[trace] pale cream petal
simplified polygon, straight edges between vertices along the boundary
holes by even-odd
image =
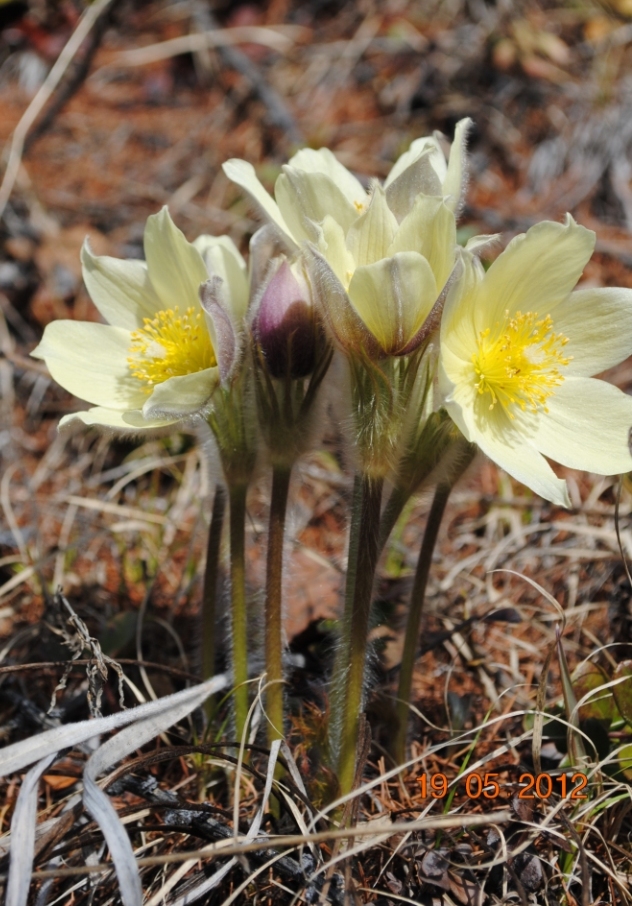
[[[562,373],[589,376],[595,375],[616,365],[632,354],[632,289],[614,287],[606,288],[578,290],[556,308],[553,320],[553,331],[567,337],[569,341],[564,348],[564,355],[573,357]]]
[[[468,383],[473,386],[478,380],[471,359],[459,354],[462,351],[457,347],[457,353],[447,343],[442,343],[440,347],[440,360],[446,376],[450,381],[452,385],[464,383]]]
[[[203,258],[208,250],[212,250],[221,247],[236,260],[242,269],[246,270],[246,263],[237,246],[231,237],[224,235],[217,236],[210,234],[202,234],[194,239],[191,244],[199,251]]]
[[[472,386],[460,385],[445,402],[446,409],[468,440],[477,444],[481,450],[509,474],[547,500],[566,507],[571,506],[566,482],[558,478],[539,451],[518,430],[498,404],[490,412],[487,397],[481,397]]]
[[[206,235],[194,240],[193,245],[201,254],[210,277],[219,277],[223,282],[222,290],[224,306],[232,315],[236,322],[241,322],[246,313],[249,297],[249,284],[246,264],[232,239],[226,236],[217,237]]]
[[[213,367],[196,373],[173,377],[157,385],[145,403],[142,410],[143,416],[149,419],[160,419],[169,418],[178,419],[197,414],[203,407],[207,405],[213,392],[219,383],[219,368]]]
[[[83,278],[89,294],[102,316],[112,325],[132,330],[142,326],[144,318],[153,318],[161,305],[149,279],[146,262],[137,260],[123,260],[105,256],[96,256],[92,253],[87,239],[82,248],[81,255]]]
[[[80,422],[87,426],[96,426],[134,433],[145,431],[156,431],[176,423],[178,419],[157,419],[151,420],[145,419],[140,410],[119,411],[100,407],[96,407],[88,410],[69,414],[60,419],[59,428],[61,429]]]
[[[343,285],[322,253],[313,246],[309,245],[305,247],[305,258],[311,280],[315,300],[336,340],[344,349],[364,353],[373,359],[380,354],[380,347],[376,339],[366,326],[353,306]]]
[[[545,221],[534,226],[525,234],[515,237],[491,266],[480,286],[476,303],[477,321],[480,330],[493,327],[496,322],[503,322],[506,310],[509,314],[533,312],[543,317],[550,314],[555,319],[555,309],[570,293],[579,279],[594,249],[595,234],[579,225],[568,215],[564,224]]]
[[[538,411],[535,428],[530,433],[531,441],[543,454],[568,467],[606,475],[632,471],[632,458],[628,444],[629,433],[632,425],[632,397],[604,381],[580,377],[568,377],[547,401],[548,412]]]
[[[51,375],[60,385],[78,397],[95,405],[117,410],[140,409],[146,398],[142,383],[131,375],[127,360],[131,341],[130,332],[121,328],[94,323],[60,320],[47,325],[41,342],[31,354],[37,358],[44,359]]]
[[[341,226],[328,214],[322,222],[320,234],[317,246],[344,287],[348,286],[356,266],[353,256],[347,248],[345,234]]]
[[[470,363],[477,350],[478,330],[476,320],[477,287],[485,276],[479,259],[462,249],[458,254],[462,268],[461,276],[449,290],[443,312],[441,326],[441,353],[448,349],[461,360]]]
[[[222,168],[226,176],[246,193],[257,209],[265,219],[277,224],[284,233],[292,238],[292,234],[281,213],[277,204],[263,187],[257,177],[253,166],[248,162],[237,159],[231,159],[223,164]]]
[[[409,213],[417,196],[421,193],[428,196],[442,196],[442,184],[432,164],[433,159],[430,147],[419,156],[395,179],[390,182],[386,188],[386,196],[389,207],[400,222]]]
[[[424,154],[428,154],[432,166],[438,178],[440,187],[447,174],[447,166],[444,153],[439,142],[435,136],[427,136],[414,140],[411,144],[409,149],[400,156],[393,166],[384,184],[385,190]]]
[[[346,197],[343,192],[330,177],[322,173],[306,173],[285,165],[275,184],[275,196],[283,216],[291,231],[291,235],[299,242],[307,240],[316,242],[318,238],[318,226],[328,213],[347,231],[358,215],[358,210]]]
[[[404,252],[363,267],[357,268],[349,286],[349,297],[356,311],[386,353],[395,354],[402,350],[415,335],[426,319],[438,295],[435,279],[429,264],[422,256],[412,252]]]
[[[455,263],[456,241],[456,221],[453,213],[446,205],[441,197],[432,197],[418,195],[410,212],[401,223],[391,245],[385,254],[389,256],[402,251],[417,251],[430,263],[438,288],[442,289],[451,273]]]
[[[163,207],[159,214],[148,216],[144,236],[144,246],[149,274],[154,289],[162,304],[162,309],[172,309],[178,306],[181,312],[190,307],[198,308],[199,304],[198,295],[199,286],[209,277],[200,252],[190,243],[172,221],[167,208]]]
[[[467,133],[473,124],[471,118],[465,118],[457,123],[453,142],[451,147],[446,175],[443,181],[443,193],[448,199],[448,206],[454,211],[458,210],[463,199],[466,181],[466,147]]]
[[[501,238],[501,233],[496,234],[481,234],[473,236],[466,242],[465,249],[473,253],[479,254],[489,246],[498,242]]]
[[[367,211],[354,221],[347,234],[346,244],[355,261],[357,267],[372,264],[386,257],[387,251],[398,229],[398,223],[396,217],[390,210],[386,201],[385,193],[381,186],[376,185]]]
[[[317,150],[306,148],[298,151],[288,162],[289,166],[307,173],[321,173],[328,176],[340,189],[348,200],[355,205],[362,207],[368,202],[368,195],[359,180],[343,166],[329,149],[325,148]]]

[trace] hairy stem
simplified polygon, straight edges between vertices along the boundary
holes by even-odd
[[[365,474],[360,478],[358,494],[354,494],[354,514],[351,527],[349,569],[347,580],[350,590],[346,604],[343,629],[340,672],[344,678],[344,695],[339,689],[334,704],[340,709],[341,719],[340,743],[338,759],[338,779],[342,796],[351,791],[355,775],[359,720],[363,705],[366,649],[372,598],[373,581],[379,555],[378,545],[380,512],[383,479],[371,477]]]
[[[409,490],[398,486],[394,486],[383,510],[380,523],[378,547],[380,552],[383,550],[408,501],[412,495]]]
[[[231,589],[232,624],[232,655],[233,675],[235,687],[234,696],[235,722],[237,738],[241,739],[246,725],[248,709],[248,685],[247,615],[246,604],[245,571],[245,528],[246,506],[246,486],[241,484],[229,486]]]
[[[341,724],[348,668],[348,644],[349,628],[352,622],[352,614],[360,530],[362,494],[362,481],[360,475],[355,473],[351,504],[351,520],[349,530],[348,552],[343,615],[340,624],[340,636],[334,659],[330,696],[331,700],[330,747],[333,752],[339,751]],[[334,760],[330,752],[330,762]]]
[[[217,648],[216,644],[217,592],[219,573],[219,563],[221,539],[225,512],[226,497],[224,489],[218,484],[215,493],[211,520],[208,536],[202,603],[202,679],[206,680],[215,674]],[[209,721],[214,713],[214,697],[212,696],[206,701],[205,708]]]
[[[405,756],[409,711],[408,705],[410,697],[415,659],[418,643],[421,617],[425,598],[425,594],[434,550],[445,509],[453,484],[448,482],[442,482],[437,485],[429,514],[417,563],[406,628],[403,655],[401,664],[396,708],[397,728],[393,742],[392,753],[395,760],[399,765],[405,761]]]
[[[282,584],[284,532],[291,468],[276,465],[273,469],[272,489],[270,509],[267,560],[265,620],[265,640],[267,683],[269,683],[266,694],[266,708],[268,720],[268,741],[270,746],[274,740],[282,737],[284,712],[283,706],[282,633]]]

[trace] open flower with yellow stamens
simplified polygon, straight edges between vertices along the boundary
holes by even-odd
[[[569,214],[564,225],[544,221],[513,240],[485,274],[476,260],[464,253],[464,275],[447,298],[442,318],[439,375],[446,408],[464,435],[510,474],[551,502],[569,506],[566,482],[555,475],[545,456],[568,467],[603,474],[625,473],[632,469],[628,440],[632,419],[632,398],[607,382],[590,377],[623,361],[632,351],[632,290],[619,288],[581,289],[571,293],[594,249],[595,233],[577,225]]]
[[[201,236],[190,244],[171,219],[167,208],[148,218],[144,236],[145,261],[95,257],[86,242],[82,251],[83,277],[91,297],[107,324],[63,320],[50,323],[33,355],[44,360],[54,380],[95,407],[63,417],[61,424],[77,419],[87,424],[135,431],[159,428],[179,421],[203,410],[230,363],[225,361],[225,322],[229,317],[235,324],[244,318],[249,293],[245,262],[228,237]],[[200,303],[199,289],[210,277],[214,284],[214,302],[207,312]]]
[[[227,176],[244,190],[256,206],[292,247],[308,244],[310,268],[315,289],[334,335],[345,349],[352,352],[362,349],[373,358],[407,355],[425,339],[424,324],[454,267],[456,240],[455,214],[462,198],[464,179],[464,145],[470,120],[462,120],[456,127],[455,138],[448,161],[436,136],[420,138],[395,163],[383,186],[375,181],[369,193],[328,149],[303,149],[291,158],[276,181],[274,200],[263,188],[249,162],[233,159],[223,165]]]

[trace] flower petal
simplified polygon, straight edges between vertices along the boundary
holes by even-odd
[[[275,184],[275,195],[284,219],[297,242],[318,240],[318,226],[328,213],[338,222],[346,233],[358,215],[358,210],[346,197],[343,192],[329,176],[323,173],[307,173],[285,165]]]
[[[487,403],[471,385],[462,384],[454,390],[444,404],[448,412],[467,439],[477,444],[484,453],[512,476],[547,500],[569,508],[570,504],[566,482],[558,478],[544,458],[515,428],[513,423],[499,405],[490,411]]]
[[[345,350],[364,351],[371,359],[377,357],[381,351],[379,345],[354,308],[342,284],[323,255],[312,246],[307,246],[305,250],[305,258],[312,284],[313,293],[336,339]]]
[[[288,162],[289,166],[309,174],[320,173],[327,175],[337,185],[348,200],[353,204],[361,208],[368,202],[368,195],[361,183],[335,156],[328,148],[315,149],[305,148],[298,151]]]
[[[218,237],[205,235],[194,240],[193,245],[201,254],[210,277],[219,277],[223,282],[223,293],[224,305],[231,313],[236,322],[241,322],[246,313],[249,296],[249,284],[246,264],[232,239],[226,235]]]
[[[457,211],[462,201],[465,189],[466,177],[466,148],[467,132],[473,124],[471,118],[464,118],[457,123],[453,141],[450,152],[446,176],[443,182],[443,194],[449,199],[447,203],[452,211]]]
[[[194,373],[170,378],[155,387],[151,395],[144,404],[142,411],[145,418],[150,419],[178,419],[197,414],[208,402],[219,381],[219,370],[216,366]]]
[[[68,414],[61,419],[59,425],[60,430],[79,421],[88,427],[93,425],[127,431],[135,433],[142,431],[154,431],[176,423],[178,419],[155,419],[151,420],[145,419],[140,410],[119,411],[100,407],[96,407],[88,410]]]
[[[346,244],[354,259],[357,266],[369,265],[386,257],[387,251],[393,240],[398,228],[398,223],[395,216],[388,207],[384,190],[381,186],[376,184],[368,210],[355,220],[348,231],[346,239]]]
[[[144,261],[134,260],[122,260],[107,256],[94,256],[86,239],[81,251],[81,257],[83,277],[88,293],[101,314],[111,325],[132,330],[142,326],[144,318],[153,318],[161,305],[149,279],[147,266]]]
[[[443,198],[420,195],[416,198],[411,211],[403,220],[386,254],[388,256],[404,251],[417,251],[428,261],[434,274],[438,289],[443,288],[451,273],[455,262],[456,238],[456,221],[453,213],[444,202]]]
[[[223,282],[220,277],[214,276],[200,286],[200,298],[202,306],[207,316],[209,331],[222,382],[227,383],[230,379],[238,359],[239,346],[238,341],[238,334],[232,314],[226,306],[223,289]]]
[[[577,290],[556,308],[553,329],[568,338],[563,354],[573,357],[564,370],[564,374],[591,376],[617,365],[632,353],[632,289],[613,287],[607,288]]]
[[[419,156],[395,179],[389,182],[385,192],[389,207],[400,221],[409,213],[417,196],[421,193],[428,196],[440,196],[442,192],[441,182],[432,164],[432,149],[429,148]]]
[[[395,355],[403,349],[423,324],[437,297],[437,288],[435,279],[429,264],[422,256],[414,252],[401,252],[396,255],[356,269],[349,287],[349,295],[351,302],[364,323],[379,342],[386,353]]]
[[[41,342],[31,354],[37,358],[44,359],[52,377],[62,386],[78,397],[98,406],[119,410],[140,409],[147,398],[140,381],[131,374],[127,361],[130,345],[130,332],[124,329],[96,323],[59,320],[47,325]]]
[[[476,311],[477,287],[485,275],[480,260],[465,250],[458,252],[463,268],[461,277],[453,285],[448,293],[443,312],[441,326],[441,356],[448,351],[472,369],[472,356],[476,350],[478,333],[476,322]]]
[[[248,162],[237,159],[230,159],[221,166],[225,175],[245,192],[265,219],[277,224],[283,232],[291,238],[292,234],[281,213],[277,204],[263,187],[256,175],[254,167]]]
[[[163,309],[171,309],[178,305],[182,312],[192,306],[197,308],[199,304],[198,291],[200,284],[209,278],[201,253],[190,243],[172,221],[166,205],[159,213],[148,217],[144,235],[144,247],[150,278],[155,291],[161,301]]]
[[[511,315],[519,311],[536,313],[543,317],[550,314],[555,319],[554,310],[569,294],[576,284],[594,249],[595,234],[576,223],[569,214],[564,225],[545,221],[530,228],[527,233],[515,237],[491,266],[479,288],[476,306],[478,330],[483,330],[504,319],[505,310]]]
[[[603,475],[617,474],[632,471],[632,457],[628,443],[629,434],[632,423],[632,397],[607,382],[588,378],[571,376],[566,378],[547,401],[548,412],[539,412],[531,442],[545,455],[566,466]]]
[[[354,257],[347,248],[345,234],[339,223],[328,214],[322,222],[318,244],[319,249],[342,284],[347,287],[356,267]]]
[[[440,194],[440,188],[447,173],[447,166],[444,153],[435,135],[418,138],[412,142],[409,149],[400,156],[393,166],[384,184],[385,190],[422,156],[427,154],[433,169],[438,178],[437,191],[432,191],[427,194]]]

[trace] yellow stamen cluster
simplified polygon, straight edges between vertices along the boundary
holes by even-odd
[[[512,317],[505,311],[505,321],[478,333],[478,351],[471,357],[477,379],[475,386],[480,395],[487,393],[491,396],[489,408],[493,409],[497,402],[504,408],[511,419],[515,418],[510,407],[517,405],[524,412],[527,408],[535,412],[540,406],[547,412],[546,401],[554,392],[554,388],[564,381],[560,368],[569,364],[570,357],[565,357],[562,350],[568,341],[563,335],[552,333],[553,322],[550,315],[538,320],[537,313],[530,312],[524,313],[518,312]]]
[[[153,387],[172,377],[191,374],[217,365],[216,358],[202,312],[191,307],[181,314],[177,305],[174,309],[159,311],[153,319],[144,318],[144,327],[131,333],[130,354],[127,359],[132,375],[147,384],[146,393],[151,393]]]

